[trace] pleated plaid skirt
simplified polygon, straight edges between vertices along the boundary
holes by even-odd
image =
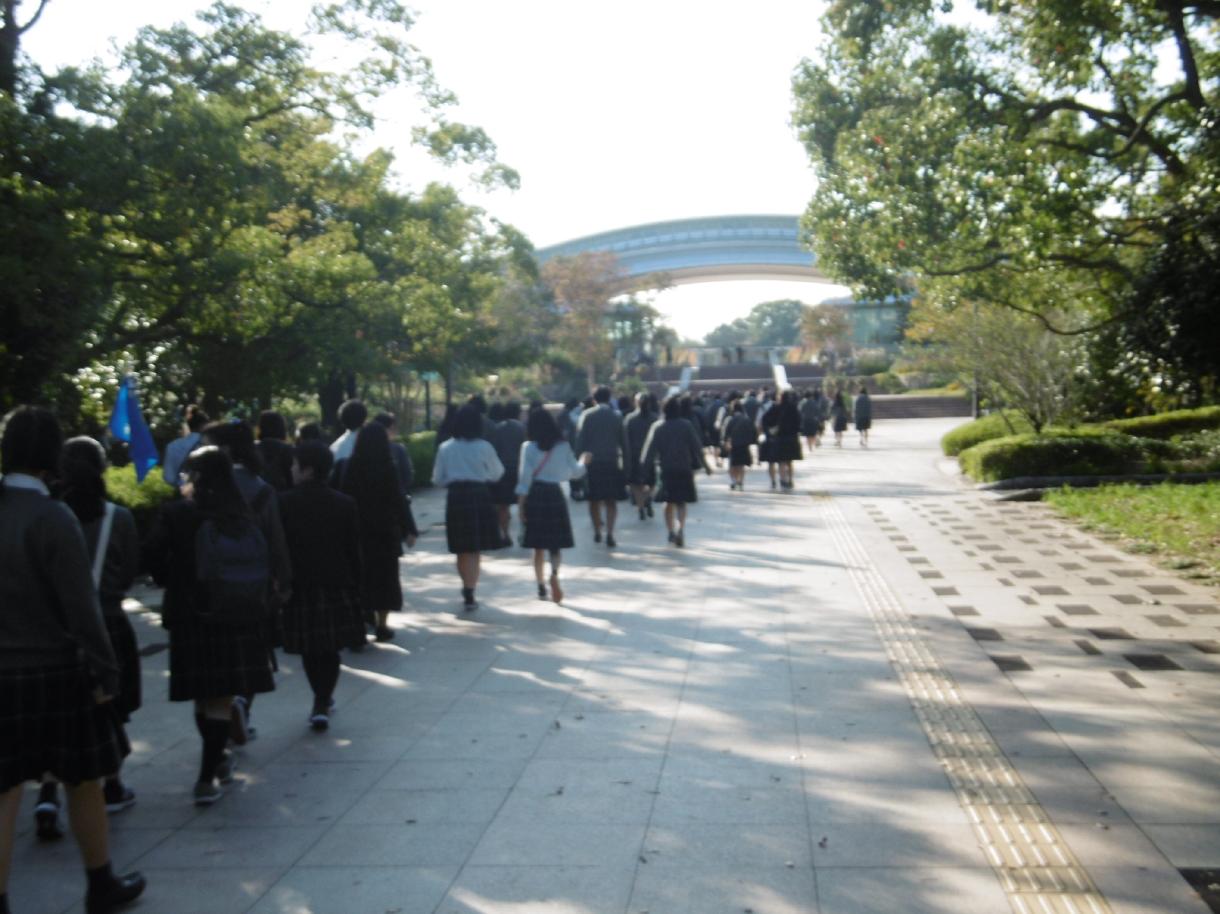
[[[473,482],[454,482],[448,486],[446,505],[446,534],[448,551],[453,554],[471,553],[495,550],[503,547],[497,515],[486,484]]]
[[[552,551],[574,547],[574,540],[567,503],[560,485],[556,483],[540,482],[535,480],[531,485],[525,501],[525,516],[524,547]]]
[[[113,703],[97,704],[92,695],[91,678],[82,664],[72,664],[58,667],[0,671],[0,793],[26,782],[40,779],[48,771],[64,783],[72,785],[114,774],[130,749]]]
[[[110,642],[119,664],[120,678],[119,692],[113,699],[114,708],[123,722],[128,722],[132,713],[142,706],[142,692],[141,669],[137,640],[131,622],[120,607],[117,612],[107,609],[103,614]]]
[[[265,626],[255,625],[240,627],[201,622],[192,618],[175,619],[169,631],[170,701],[184,701],[269,692],[275,688],[272,672],[274,661]]]
[[[341,588],[307,587],[294,589],[293,595],[283,608],[284,648],[286,652],[294,654],[324,653],[365,644],[365,625],[359,596],[351,590]]]

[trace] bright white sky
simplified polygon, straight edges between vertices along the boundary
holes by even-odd
[[[624,0],[598,5],[567,0],[418,0],[410,5],[420,13],[411,39],[433,62],[440,83],[456,93],[461,104],[451,117],[484,127],[498,144],[501,160],[521,172],[521,190],[482,196],[469,190],[464,194],[496,217],[518,227],[539,247],[610,229],[668,219],[739,213],[801,213],[813,191],[813,179],[803,150],[790,127],[791,74],[802,57],[817,53],[822,3],[812,0]],[[106,55],[112,39],[124,44],[142,24],[163,26],[189,18],[206,3],[198,0],[51,0],[40,22],[26,37],[25,48],[45,69]],[[788,282],[720,282],[682,286],[659,295],[656,304],[682,336],[696,338],[765,300],[790,297],[813,303],[847,292],[840,286]],[[399,152],[402,184],[410,189],[438,176],[408,150],[411,116],[398,118],[388,105],[374,141]],[[310,0],[244,0],[274,28],[300,30]]]

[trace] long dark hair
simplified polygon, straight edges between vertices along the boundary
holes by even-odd
[[[531,409],[528,417],[527,436],[531,441],[535,442],[542,451],[550,451],[562,438],[557,422],[546,408]]]
[[[31,406],[19,406],[5,416],[3,434],[0,440],[0,468],[4,473],[25,472],[35,474],[41,472],[52,474],[56,471],[63,438],[60,425],[53,413],[43,407]]]
[[[251,516],[250,508],[237,486],[233,473],[233,463],[228,454],[219,446],[209,445],[197,449],[190,454],[183,466],[183,470],[191,479],[193,486],[193,501],[200,512],[212,518],[221,526],[248,520]]]
[[[64,445],[60,455],[58,496],[73,512],[83,525],[98,519],[104,514],[107,494],[104,478],[106,456],[102,445],[94,439],[86,436],[79,436],[68,440]]]
[[[395,473],[388,432],[385,427],[379,423],[374,422],[364,425],[357,434],[353,451],[344,469],[341,484],[342,491],[355,497],[360,506],[373,505],[387,499],[401,498]]]

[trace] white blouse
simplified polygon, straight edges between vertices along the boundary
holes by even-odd
[[[432,484],[439,486],[447,486],[456,482],[494,482],[500,479],[505,470],[493,447],[488,441],[481,439],[470,440],[453,438],[442,443],[438,450],[432,471]]]
[[[518,484],[515,491],[518,496],[526,495],[533,480],[548,483],[560,483],[585,475],[586,467],[576,459],[568,442],[559,440],[549,452],[541,450],[535,442],[527,441],[522,446],[519,464]]]

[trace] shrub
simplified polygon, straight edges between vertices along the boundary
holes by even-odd
[[[105,483],[110,500],[132,511],[141,535],[146,534],[160,506],[174,497],[175,489],[165,483],[160,474],[160,467],[154,467],[141,484],[137,483],[134,464],[121,467],[108,467],[105,472]]]
[[[1147,442],[1113,432],[1076,430],[1072,431],[1053,431],[1042,435],[1024,434],[985,441],[959,453],[959,461],[964,472],[976,480],[987,482],[1018,477],[1116,475],[1145,471],[1152,456]]]
[[[414,486],[418,488],[431,485],[431,478],[436,448],[436,431],[421,431],[410,434],[404,441],[411,459],[414,473]]]
[[[1027,420],[1014,410],[1007,410],[1002,414],[998,412],[959,426],[944,435],[941,440],[941,446],[944,453],[949,456],[955,456],[968,449],[985,441],[1033,431]]]
[[[1102,424],[1107,428],[1126,434],[1146,438],[1167,439],[1177,435],[1220,428],[1220,405],[1195,409],[1181,410],[1154,415],[1109,421]]]

